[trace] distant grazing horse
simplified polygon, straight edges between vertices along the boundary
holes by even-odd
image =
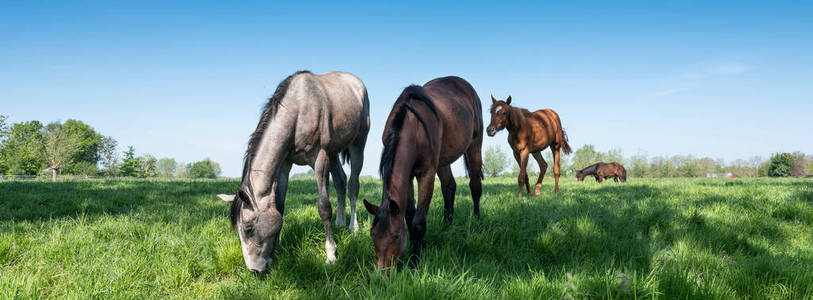
[[[535,186],[535,194],[540,195],[541,184],[548,166],[541,154],[545,148],[550,147],[554,160],[555,193],[559,192],[558,185],[560,173],[560,150],[567,154],[571,153],[566,133],[562,128],[560,119],[557,113],[550,109],[538,110],[532,113],[526,109],[511,106],[511,96],[504,101],[498,101],[492,95],[491,122],[487,129],[488,135],[493,137],[496,133],[504,128],[508,130],[508,142],[512,149],[515,158],[520,167],[520,172],[518,178],[519,191],[517,196],[522,197],[522,189],[524,184],[530,196],[531,192],[526,169],[529,155],[533,155],[539,166],[540,173]]]
[[[328,188],[328,172],[332,175],[338,199],[336,225],[344,225],[344,202],[346,177],[339,160],[340,153],[345,161],[350,160],[351,172],[349,183],[351,213],[350,222],[353,229],[357,229],[355,202],[359,191],[358,176],[362,167],[364,146],[369,128],[369,103],[366,87],[355,75],[342,72],[331,72],[318,75],[302,70],[290,76],[281,82],[265,107],[256,129],[250,138],[244,160],[242,182],[235,195],[217,195],[231,204],[230,218],[232,227],[237,227],[246,266],[255,274],[263,274],[271,261],[270,256],[278,243],[283,221],[284,204],[289,174],[292,164],[311,166],[315,172],[318,189],[318,210],[326,231],[326,264],[334,263],[336,246],[331,231],[331,207]]]
[[[411,244],[410,266],[416,266],[419,261],[422,243],[426,230],[426,217],[433,193],[435,174],[440,178],[444,203],[444,219],[448,225],[453,220],[456,183],[449,165],[463,155],[470,180],[469,185],[473,201],[474,216],[479,219],[479,202],[481,195],[482,166],[481,151],[483,126],[480,100],[472,86],[460,77],[444,77],[431,80],[422,87],[415,85],[405,88],[395,103],[387,120],[383,135],[384,146],[379,169],[383,185],[381,207],[364,201],[365,207],[374,217],[370,234],[374,243],[378,269],[397,264],[398,257],[406,248],[406,231],[404,227],[404,218],[408,227]],[[418,201],[416,209],[413,192],[413,178],[417,178],[418,190]]]
[[[621,182],[626,182],[626,171],[624,167],[620,164],[615,162],[607,163],[600,162],[589,166],[581,170],[577,171],[576,176],[578,181],[582,182],[586,176],[592,175],[599,183],[608,178],[613,178],[615,182],[618,182],[620,177]]]

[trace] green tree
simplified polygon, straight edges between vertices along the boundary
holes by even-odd
[[[4,138],[0,144],[0,157],[2,157],[2,167],[7,174],[22,175],[35,175],[40,173],[46,166],[46,161],[42,151],[42,133],[43,125],[37,121],[29,121],[14,124],[5,130]]]
[[[785,177],[790,176],[790,172],[792,167],[794,163],[794,158],[792,154],[788,153],[776,153],[770,159],[767,171],[767,175],[773,177]]]
[[[3,115],[0,115],[0,149],[2,149],[2,145],[3,145],[6,139],[7,131],[7,126],[6,124],[7,116]],[[8,163],[3,155],[0,155],[0,174],[4,174],[8,172]]]
[[[650,167],[648,159],[646,154],[641,153],[632,156],[629,160],[628,166],[625,166],[628,172],[628,176],[633,177],[637,177],[639,178],[649,176],[650,172]]]
[[[193,163],[189,166],[188,173],[188,178],[217,178],[218,174],[219,176],[221,172],[220,165],[213,161],[208,158],[201,161]]]
[[[498,176],[506,167],[509,163],[508,156],[499,146],[491,145],[486,151],[483,162],[483,172],[488,175],[494,177]]]
[[[57,175],[61,168],[77,154],[80,149],[79,140],[73,135],[59,122],[52,122],[45,127],[42,132],[43,137],[41,147],[46,160],[47,165],[51,172],[51,177],[52,181],[56,181]]]
[[[699,164],[697,159],[691,155],[686,156],[675,156],[674,159],[675,159],[677,168],[676,169],[677,175],[683,177],[696,177],[705,176],[705,173],[701,174],[702,171]]]
[[[143,154],[139,159],[140,167],[141,173],[140,171],[139,177],[148,178],[156,177],[159,175],[157,165],[157,159],[153,156],[149,154]]]
[[[140,160],[135,156],[135,151],[133,146],[129,146],[127,151],[124,154],[124,158],[121,163],[119,167],[119,173],[121,176],[132,177],[138,177],[141,172],[140,168],[141,166]]]
[[[188,178],[188,171],[191,164],[187,164],[180,161],[177,165],[177,169],[175,175],[176,178]]]
[[[588,166],[596,163],[602,161],[604,157],[603,157],[602,153],[596,151],[593,145],[587,144],[576,150],[573,157],[572,162],[573,162],[571,168],[578,170],[582,169]]]
[[[103,168],[102,173],[106,176],[115,176],[117,172],[118,168],[119,158],[117,150],[117,141],[109,136],[103,136],[102,139],[102,147],[100,151],[100,162]]]
[[[68,119],[62,125],[63,129],[76,141],[78,149],[74,155],[67,161],[62,168],[63,173],[70,174],[97,175],[99,170],[97,166],[102,154],[101,152],[104,146],[103,136],[97,132],[90,126],[78,120]]]
[[[625,165],[625,160],[622,154],[622,150],[617,148],[613,148],[609,150],[607,154],[603,155],[603,160],[606,162],[616,162],[620,164]]]
[[[157,164],[159,176],[163,177],[170,178],[175,176],[178,164],[176,162],[173,158],[161,158]]]

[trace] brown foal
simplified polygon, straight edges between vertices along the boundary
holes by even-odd
[[[529,155],[533,155],[539,166],[540,173],[535,188],[535,194],[540,195],[541,184],[548,165],[542,156],[541,151],[550,146],[554,160],[555,193],[559,192],[558,185],[560,174],[560,150],[566,154],[572,153],[569,145],[567,136],[562,128],[560,119],[557,113],[550,109],[538,110],[532,113],[526,109],[511,106],[511,96],[504,101],[498,101],[492,95],[491,122],[487,129],[487,134],[493,137],[496,133],[504,128],[508,130],[508,142],[512,149],[514,156],[520,167],[518,182],[519,187],[518,196],[522,198],[522,189],[524,184],[529,195],[531,194],[530,185],[526,171]]]

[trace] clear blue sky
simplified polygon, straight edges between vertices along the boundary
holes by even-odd
[[[79,119],[141,152],[188,162],[210,157],[222,165],[225,176],[238,176],[247,139],[257,122],[260,108],[279,82],[295,70],[308,69],[317,72],[340,70],[355,73],[367,84],[371,100],[372,129],[366,151],[364,174],[375,175],[381,150],[381,130],[391,105],[403,87],[447,75],[459,75],[473,84],[487,108],[490,93],[502,99],[511,94],[516,105],[532,109],[552,108],[558,111],[574,147],[590,144],[603,151],[617,146],[627,156],[641,152],[654,155],[690,154],[730,160],[781,151],[813,152],[813,2],[747,1],[715,2],[702,1],[638,2],[470,2],[466,5],[430,2],[389,3],[354,1],[305,4],[303,0],[278,3],[231,1],[148,2],[4,1],[0,3],[0,114],[9,115],[10,121]],[[484,143],[508,149],[504,132]]]

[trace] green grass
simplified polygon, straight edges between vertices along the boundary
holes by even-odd
[[[627,184],[584,182],[564,178],[559,197],[552,194],[552,182],[546,178],[542,195],[517,199],[515,178],[486,178],[482,200],[483,220],[474,221],[467,179],[459,178],[455,224],[445,230],[442,225],[442,201],[438,187],[431,206],[422,264],[415,270],[402,265],[389,279],[374,271],[374,255],[368,231],[372,219],[358,202],[361,231],[354,235],[345,228],[336,230],[338,263],[324,265],[324,232],[317,213],[315,181],[307,179],[291,181],[281,242],[269,274],[262,280],[251,275],[244,267],[236,233],[228,227],[228,206],[214,195],[236,190],[237,180],[187,181],[135,180],[105,180],[0,182],[0,298],[325,298],[471,298],[475,299],[598,298],[813,298],[813,179],[631,179]],[[380,181],[364,179],[360,197],[380,202]]]

